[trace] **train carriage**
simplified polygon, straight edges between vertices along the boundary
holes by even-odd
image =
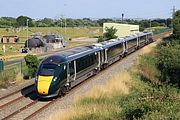
[[[148,33],[144,32],[146,33],[140,33],[136,35],[138,35],[138,39],[139,47],[142,47],[149,43],[153,41],[152,38],[153,33],[151,32],[146,32]]]
[[[134,51],[138,48],[138,39],[137,35],[131,35],[133,36],[129,36],[125,38],[125,47],[126,51],[125,54],[129,54]]]
[[[103,54],[101,55],[104,55],[104,59],[103,60],[105,61],[102,61],[103,67],[103,68],[106,67],[111,64],[120,59],[124,56],[125,47],[124,42],[124,40],[113,39],[105,42],[100,43],[102,44]]]
[[[58,55],[51,56],[43,60],[40,65],[38,69],[36,80],[36,89],[39,96],[43,98],[51,97],[56,96],[59,94],[62,94],[72,87],[78,84],[84,80],[85,79],[93,75],[100,67],[100,48],[95,48],[94,50],[93,46],[86,46],[84,47],[76,48],[62,53]]]

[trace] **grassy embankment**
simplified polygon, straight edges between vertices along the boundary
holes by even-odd
[[[135,65],[127,71],[114,76],[106,85],[102,86],[98,86],[91,91],[84,97],[78,99],[75,105],[73,105],[70,109],[58,111],[56,115],[52,115],[49,120],[67,120],[65,119],[74,120],[90,120],[88,119],[94,120],[98,119],[102,120],[109,119],[113,120],[122,119],[132,120],[133,119],[176,119],[180,118],[180,98],[179,89],[172,87],[173,86],[164,85],[159,81],[157,76],[161,75],[160,74],[155,65],[153,57],[155,53],[155,47],[160,41],[151,44],[145,47],[141,50],[142,55],[137,60]]]

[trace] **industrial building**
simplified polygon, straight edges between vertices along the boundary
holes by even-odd
[[[121,37],[131,35],[137,33],[139,33],[139,25],[124,24],[112,23],[104,23],[103,26],[103,33],[107,32],[106,31],[106,28],[111,28],[112,27],[116,29],[117,29],[116,35],[119,37]]]

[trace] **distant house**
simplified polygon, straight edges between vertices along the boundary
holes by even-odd
[[[19,37],[15,36],[3,36],[1,39],[1,43],[15,43],[19,41]]]

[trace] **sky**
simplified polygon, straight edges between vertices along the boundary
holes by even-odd
[[[176,10],[180,9],[180,1],[178,0],[0,0],[0,17],[6,16],[7,17],[17,17],[22,15],[24,16],[28,16],[35,19],[50,18],[56,19],[63,15],[68,18],[121,18],[122,13],[124,13],[124,17],[127,18],[135,18],[139,19],[143,18],[147,19],[156,18],[167,18],[171,17],[172,13],[172,9],[174,5],[176,9]]]

